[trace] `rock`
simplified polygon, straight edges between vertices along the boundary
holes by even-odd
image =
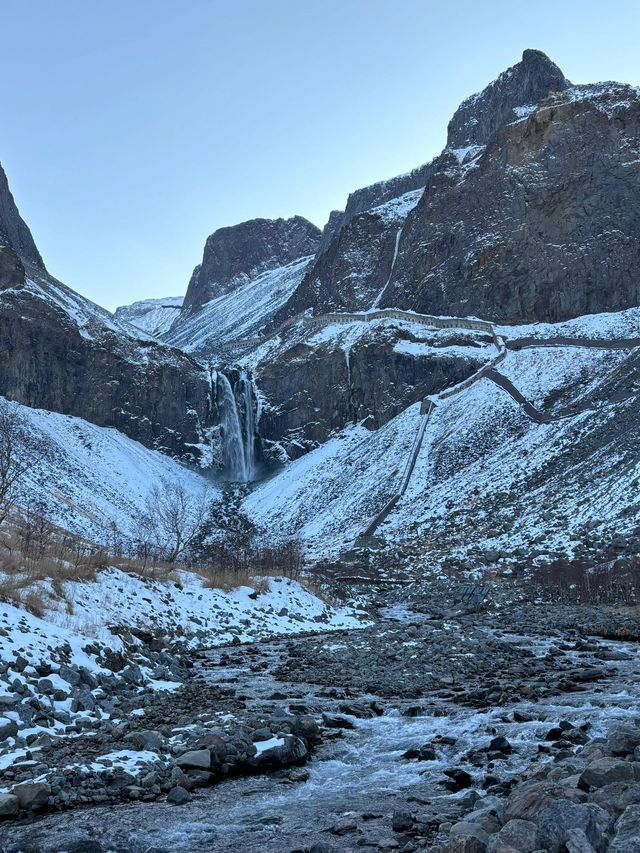
[[[0,717],[0,741],[4,740],[10,737],[16,737],[18,733],[18,726],[15,721],[4,717]]]
[[[252,766],[266,769],[283,767],[299,763],[303,763],[308,758],[308,750],[306,744],[302,739],[292,735],[289,735],[283,738],[283,743],[261,751],[250,759],[250,763]]]
[[[536,816],[535,821],[538,828],[540,845],[548,849],[549,853],[562,853],[569,836],[569,832],[574,829],[582,830],[591,844],[599,850],[602,846],[606,834],[612,822],[610,815],[599,807],[593,804],[576,804],[566,801],[559,801],[546,808]]]
[[[513,751],[510,743],[504,736],[499,736],[492,739],[488,747],[488,751],[493,752],[499,752],[505,754],[509,754]]]
[[[343,820],[339,821],[332,826],[329,831],[335,835],[345,835],[349,833],[357,831],[358,827],[356,819],[350,818],[344,818]]]
[[[394,832],[405,832],[413,828],[414,821],[413,815],[407,811],[398,809],[394,809],[392,817],[392,828]]]
[[[20,701],[20,697],[12,694],[0,694],[0,710],[12,710]]]
[[[18,813],[19,807],[19,800],[17,796],[13,794],[0,793],[0,818],[13,817]]]
[[[93,838],[82,838],[72,841],[67,847],[65,853],[104,853],[104,848],[100,842]]]
[[[444,769],[444,774],[449,777],[445,785],[446,788],[454,793],[463,789],[471,786],[472,782],[472,778],[468,772],[460,768]]]
[[[138,730],[130,733],[124,736],[124,741],[133,747],[137,750],[146,751],[160,752],[164,745],[164,739],[159,731],[151,730]]]
[[[634,781],[634,770],[631,763],[620,759],[605,758],[597,759],[588,764],[580,776],[579,783],[579,787],[585,790],[602,787],[613,783]]]
[[[43,782],[24,782],[13,787],[12,792],[17,798],[21,809],[28,810],[37,810],[47,805],[51,791],[50,784]]]
[[[340,729],[351,729],[355,728],[354,723],[346,717],[337,714],[323,713],[322,717],[324,725],[329,728]]]
[[[175,764],[181,768],[203,770],[209,770],[211,766],[211,755],[208,749],[189,751],[179,756],[175,760]]]
[[[448,845],[444,849],[450,853],[485,853],[490,836],[477,825],[463,821],[453,824],[450,830]]]
[[[233,226],[219,229],[206,239],[202,263],[195,268],[188,286],[183,305],[184,313],[193,312],[215,297],[228,293],[262,273],[315,253],[320,241],[321,233],[317,227],[299,215],[288,219],[255,219]],[[182,317],[175,324],[179,327]]]
[[[629,805],[640,805],[640,782],[630,782],[628,783],[613,783],[593,790],[589,795],[589,802],[593,802],[603,808],[610,813],[616,818],[620,816]]]
[[[587,800],[586,793],[578,789],[536,781],[523,783],[515,788],[512,792],[505,810],[504,817],[505,822],[513,819],[534,820],[537,815],[548,806],[560,800],[568,800],[574,802],[582,802]]]
[[[568,853],[596,853],[595,849],[588,839],[583,830],[579,829],[571,829],[567,834],[567,840],[565,846]]]
[[[512,848],[520,853],[532,853],[540,847],[538,836],[538,828],[534,822],[526,820],[514,819],[507,822],[491,840],[488,849],[488,853],[504,853]]]
[[[610,728],[607,735],[607,745],[614,756],[627,756],[633,753],[636,747],[640,745],[640,728],[627,725],[617,725]]]
[[[183,805],[191,800],[191,794],[184,788],[180,786],[174,786],[169,792],[167,796],[167,802],[168,802],[174,805]]]
[[[613,839],[608,849],[608,853],[637,853],[640,848],[640,805],[631,805],[626,808],[622,815],[617,821],[615,825],[615,831]]]

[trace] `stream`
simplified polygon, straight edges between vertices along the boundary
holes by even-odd
[[[481,711],[443,701],[425,715],[407,716],[410,700],[381,700],[385,714],[369,719],[352,719],[355,729],[337,732],[321,744],[306,767],[310,777],[304,782],[291,782],[286,773],[232,779],[198,791],[190,802],[178,807],[162,802],[95,807],[45,816],[28,827],[13,826],[5,840],[15,844],[28,838],[39,839],[37,850],[60,851],[78,834],[93,835],[106,845],[137,853],[195,853],[199,851],[230,853],[285,853],[323,844],[341,852],[392,840],[391,817],[394,808],[436,814],[445,812],[454,799],[468,793],[449,794],[442,786],[444,768],[461,767],[479,773],[464,756],[469,750],[484,747],[494,735],[505,735],[514,751],[495,761],[491,772],[505,780],[539,758],[539,745],[548,729],[565,719],[577,725],[589,724],[589,738],[604,734],[609,723],[637,716],[640,678],[640,657],[633,643],[608,642],[600,646],[631,656],[608,664],[612,676],[577,693],[564,694],[535,702],[519,702]],[[283,656],[285,642],[273,641],[253,648],[265,666],[258,674],[236,665],[225,664],[225,649],[209,651],[199,664],[198,677],[246,696],[246,708],[259,712],[263,706],[273,712],[275,697],[285,715],[290,703],[304,708],[318,718],[323,711],[338,711],[338,700],[330,696],[331,691],[311,684],[281,682],[271,673]],[[401,758],[406,750],[437,739],[436,761],[415,761]],[[545,638],[510,635],[510,640],[544,657],[551,644]],[[328,830],[353,812],[358,818],[359,832],[338,838]],[[384,614],[387,620],[405,621],[413,615],[401,607]],[[514,710],[536,718],[529,722],[513,722]],[[325,646],[350,640],[327,636]],[[7,845],[6,850],[28,849]]]

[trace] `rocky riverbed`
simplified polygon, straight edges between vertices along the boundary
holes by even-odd
[[[448,853],[528,853],[545,850],[555,853],[629,853],[640,849],[640,662],[636,644],[601,637],[637,635],[640,622],[633,611],[553,605],[491,606],[480,614],[444,608],[436,596],[403,592],[374,597],[376,624],[361,630],[233,646],[197,653],[182,661],[183,686],[169,693],[141,692],[122,699],[120,719],[70,737],[41,742],[23,761],[17,785],[15,764],[4,771],[0,847],[3,851],[156,853],[176,851],[259,851],[266,853],[345,851],[362,849],[439,850]]]

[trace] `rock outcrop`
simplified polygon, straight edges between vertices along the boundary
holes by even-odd
[[[408,175],[352,194],[344,214],[332,214],[315,261],[276,321],[311,308],[316,314],[335,309],[364,310],[377,298],[380,307],[399,307],[424,313],[474,315],[506,322],[559,321],[584,314],[628,308],[640,303],[640,291],[635,273],[640,255],[640,217],[636,202],[640,185],[640,93],[630,86],[610,83],[573,87],[555,64],[539,51],[526,50],[521,60],[480,93],[464,101],[449,123],[447,148],[430,163]],[[421,186],[426,188],[403,224],[379,214]]]
[[[212,397],[208,371],[180,351],[155,342],[63,285],[47,273],[29,230],[18,211],[3,173],[0,169],[0,394],[25,405],[78,416],[101,426],[115,427],[144,444],[195,462],[209,426],[217,420],[215,401]]]
[[[302,257],[315,254],[320,241],[321,233],[317,227],[302,217],[295,216],[289,219],[255,219],[234,226],[218,229],[206,241],[202,263],[195,268],[186,293],[184,304],[185,311],[197,310],[213,298],[226,294],[263,272],[283,266]]]

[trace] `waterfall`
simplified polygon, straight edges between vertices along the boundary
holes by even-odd
[[[251,379],[244,371],[241,375],[244,407],[244,430],[245,434],[244,441],[244,451],[246,478],[248,482],[254,479],[255,471],[255,424],[253,392],[253,385]]]
[[[255,422],[253,384],[247,373],[243,371],[233,387],[228,377],[220,371],[218,377],[220,419],[223,429],[223,451],[226,470],[231,481],[248,482],[254,479],[255,473]]]

